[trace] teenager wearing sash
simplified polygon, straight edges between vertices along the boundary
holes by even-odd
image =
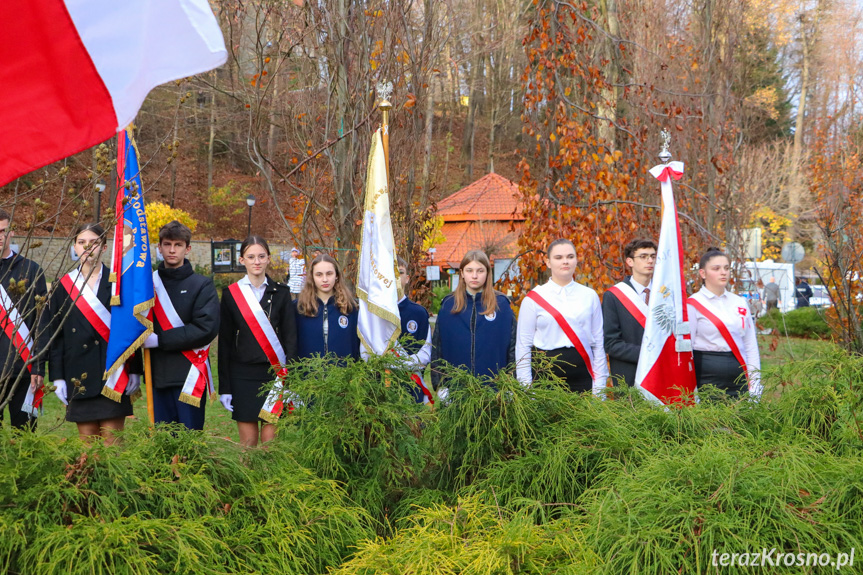
[[[549,281],[533,289],[523,301],[519,312],[516,356],[518,360],[517,373],[519,379],[525,386],[532,383],[532,357],[534,350],[542,351],[553,360],[552,368],[554,374],[562,378],[573,392],[592,391],[597,396],[605,389],[608,375],[607,362],[603,342],[603,321],[599,297],[595,291],[574,281],[573,276],[577,263],[575,248],[571,240],[559,239],[550,244],[547,251],[546,264],[552,275]]]
[[[703,287],[688,300],[688,309],[697,385],[710,384],[725,391],[729,397],[735,398],[748,391],[753,397],[761,397],[760,372],[760,359],[754,322],[746,300],[726,289],[731,273],[730,259],[718,248],[709,248],[699,262],[699,274],[703,281]]]
[[[471,250],[464,257],[459,266],[459,281],[456,289],[442,300],[433,336],[432,349],[432,380],[440,398],[445,400],[449,390],[442,387],[441,374],[438,367],[443,361],[466,370],[479,377],[491,378],[515,360],[516,346],[516,323],[509,299],[493,289],[493,271],[488,256],[480,250]]]
[[[130,396],[136,392],[140,384],[140,374],[132,374],[125,368],[120,376],[128,378],[124,394],[119,402],[102,395],[103,382],[102,378],[106,365],[107,340],[110,334],[110,311],[111,289],[108,268],[101,263],[100,259],[106,244],[104,228],[96,222],[79,226],[75,233],[73,248],[78,258],[78,267],[60,279],[53,288],[50,302],[51,330],[54,336],[50,349],[49,368],[56,395],[66,407],[66,420],[77,424],[79,436],[86,441],[93,437],[102,437],[107,445],[114,442],[114,431],[123,429],[125,418],[133,413]]]
[[[300,294],[295,302],[298,345],[298,354],[300,358],[333,354],[339,357],[350,357],[360,360],[360,342],[357,331],[358,305],[345,283],[340,269],[335,259],[326,254],[320,254],[313,259],[307,271],[306,281]]]
[[[45,359],[45,349],[48,339],[46,306],[47,289],[43,271],[38,264],[12,251],[11,245],[12,233],[10,229],[11,217],[7,210],[0,209],[0,329],[0,404],[8,400],[10,425],[18,429],[33,430],[36,426],[36,418],[42,403]],[[0,422],[4,411],[0,408]]]
[[[631,276],[626,277],[623,281],[610,288],[603,294],[602,305],[604,336],[604,347],[609,359],[609,370],[613,382],[624,381],[626,385],[633,386],[642,342],[651,287],[651,282],[656,259],[656,243],[645,239],[634,239],[624,247],[624,259],[626,266],[631,269]]]
[[[266,274],[271,255],[268,243],[261,236],[251,235],[241,244],[239,261],[248,271],[245,277],[222,291],[219,339],[219,398],[224,407],[232,412],[232,417],[237,423],[241,443],[249,447],[272,440],[275,435],[275,424],[284,408],[281,398],[281,387],[272,385],[287,364],[296,358],[297,348],[296,325],[290,290],[286,285],[276,282]]]
[[[207,389],[212,393],[212,380],[208,356],[210,343],[219,333],[219,301],[217,292],[211,279],[195,273],[187,257],[191,250],[191,232],[188,227],[175,220],[160,228],[158,249],[163,258],[153,276],[156,299],[152,314],[154,332],[143,345],[151,350],[154,414],[156,423],[180,423],[190,430],[203,430]]]
[[[431,358],[431,332],[428,312],[424,307],[408,298],[410,279],[407,262],[399,257],[397,261],[402,287],[405,294],[398,303],[401,323],[401,342],[409,360],[413,366],[414,372],[411,377],[415,385],[411,390],[412,395],[417,403],[433,403],[433,396],[424,378],[424,371]]]

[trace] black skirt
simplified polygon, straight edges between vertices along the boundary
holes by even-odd
[[[567,347],[548,350],[542,350],[533,347],[533,355],[542,352],[553,361],[550,373],[561,378],[568,384],[570,391],[579,393],[592,391],[593,383],[590,373],[584,360],[576,349],[572,347]],[[537,367],[536,362],[532,362],[532,368],[535,378],[537,373]]]
[[[724,391],[729,398],[736,398],[742,393],[748,393],[748,383],[744,369],[732,352],[710,352],[694,350],[693,354],[695,367],[697,386],[711,385]]]
[[[90,422],[131,416],[133,413],[133,407],[129,396],[122,395],[120,403],[101,395],[95,397],[78,399],[72,398],[66,412],[66,420],[70,422]]]
[[[252,422],[263,421],[258,417],[265,402],[267,393],[276,377],[271,373],[269,364],[236,364],[231,366],[232,379],[231,383],[232,395],[232,419],[239,422]]]

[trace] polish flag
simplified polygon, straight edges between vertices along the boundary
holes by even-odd
[[[218,23],[206,0],[3,0],[0,28],[0,185],[39,168],[105,141],[132,122],[149,91],[158,85],[213,69],[226,61],[227,53]]]
[[[635,378],[635,384],[645,397],[655,402],[669,404],[683,401],[682,395],[691,397],[696,385],[686,303],[687,298],[684,274],[683,250],[678,217],[672,189],[672,180],[679,180],[682,176],[684,167],[682,162],[672,162],[652,168],[649,172],[661,182],[662,212],[661,228],[644,335]]]

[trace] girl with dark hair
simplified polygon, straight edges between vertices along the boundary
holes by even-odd
[[[731,271],[729,258],[717,248],[709,248],[700,261],[698,270],[704,286],[688,300],[689,318],[697,385],[711,384],[723,390],[733,399],[747,391],[754,397],[760,397],[762,391],[760,381],[760,360],[754,322],[745,299],[726,290]]]
[[[240,441],[243,445],[253,447],[260,442],[269,442],[275,435],[275,425],[283,409],[281,379],[285,374],[286,365],[297,356],[296,322],[289,288],[271,279],[266,273],[270,260],[270,250],[265,238],[252,234],[241,245],[239,261],[246,269],[248,275],[222,291],[221,320],[219,335],[219,398],[222,405],[232,413],[232,417],[237,423]]]
[[[480,250],[472,250],[465,255],[459,266],[459,282],[454,292],[443,299],[438,316],[432,343],[432,364],[434,368],[444,361],[470,371],[474,375],[490,378],[515,359],[515,347],[516,323],[509,299],[504,295],[494,290],[492,268],[488,256]],[[439,389],[441,376],[438,369],[432,369],[432,378],[435,389]],[[447,390],[438,390],[439,397],[446,399]]]
[[[100,261],[106,242],[104,229],[97,222],[79,226],[75,231],[73,248],[78,258],[78,267],[63,277],[52,291],[49,307],[52,320],[51,333],[56,334],[49,349],[49,364],[56,395],[67,407],[66,420],[77,424],[79,436],[86,441],[93,437],[102,437],[107,445],[115,442],[114,431],[123,430],[125,418],[133,413],[130,396],[136,392],[140,384],[140,374],[130,374],[127,367],[118,377],[129,378],[119,402],[102,395],[103,384],[102,375],[105,371],[107,344],[111,325],[109,271]]]
[[[360,343],[357,331],[358,305],[345,283],[339,266],[335,259],[326,254],[321,254],[314,258],[309,267],[305,284],[296,301],[297,328],[299,336],[299,357],[308,357],[332,353],[339,357],[350,357],[360,360]]]
[[[608,369],[604,345],[603,319],[600,301],[595,291],[573,280],[577,259],[574,243],[565,239],[559,239],[550,244],[546,253],[546,264],[551,273],[549,281],[533,289],[523,301],[519,312],[516,353],[518,378],[525,386],[532,383],[532,355],[534,350],[539,350],[553,360],[553,373],[565,381],[573,392],[591,391],[598,396],[606,387]]]

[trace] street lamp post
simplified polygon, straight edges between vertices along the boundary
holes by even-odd
[[[254,195],[250,194],[246,197],[246,202],[249,208],[248,223],[247,233],[247,237],[251,235],[252,208],[256,204],[256,199]]]
[[[102,194],[106,188],[106,184],[104,180],[100,179],[95,185],[95,189],[97,194],[96,200],[95,211],[95,220],[97,223],[100,222],[101,210],[101,198]]]

